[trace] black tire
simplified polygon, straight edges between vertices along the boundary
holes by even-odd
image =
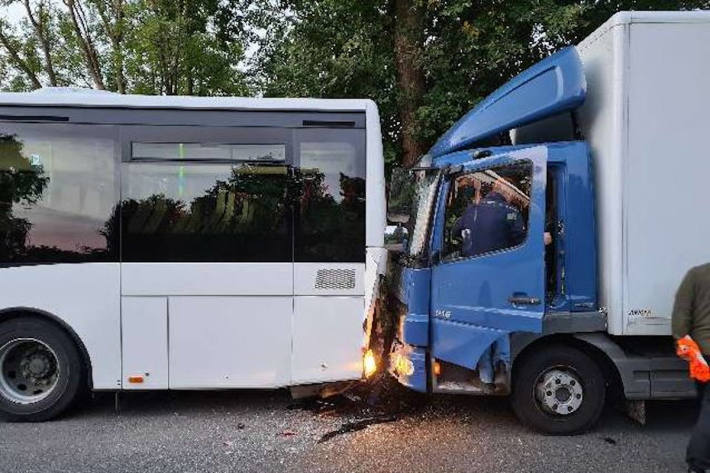
[[[512,406],[515,413],[522,423],[542,433],[553,435],[569,435],[581,433],[592,428],[598,420],[604,408],[606,388],[603,373],[595,361],[581,350],[570,346],[560,345],[553,345],[548,347],[540,346],[534,348],[536,351],[523,358],[515,369],[515,379],[513,379]],[[583,398],[577,410],[567,415],[556,414],[544,409],[536,397],[536,386],[539,379],[553,369],[560,370],[574,374],[582,386]]]
[[[54,352],[58,372],[54,386],[45,397],[35,402],[24,404],[18,402],[5,395],[0,388],[0,419],[12,422],[39,422],[52,419],[65,412],[86,389],[86,369],[81,355],[75,343],[67,333],[51,322],[37,317],[18,317],[0,323],[0,350],[8,344],[21,339],[33,339],[43,344]],[[0,372],[0,376],[7,375]]]

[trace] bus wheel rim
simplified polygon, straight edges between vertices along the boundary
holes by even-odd
[[[0,349],[0,395],[11,402],[24,405],[38,402],[49,396],[57,387],[60,371],[58,358],[54,350],[45,343],[37,339],[31,338],[16,338],[4,344]]]

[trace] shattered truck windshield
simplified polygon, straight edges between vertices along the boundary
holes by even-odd
[[[414,172],[414,190],[412,198],[411,214],[409,222],[409,230],[411,237],[407,253],[411,257],[417,258],[425,254],[428,230],[439,180],[440,171],[425,171],[423,170]]]
[[[425,256],[427,237],[432,210],[441,173],[439,169],[429,167],[432,160],[425,157],[420,162],[420,166],[413,169],[398,168],[393,170],[390,182],[390,193],[388,201],[388,220],[406,227],[409,242],[403,253],[410,258],[418,259]]]

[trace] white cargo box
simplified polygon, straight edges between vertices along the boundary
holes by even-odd
[[[600,305],[608,310],[609,332],[616,335],[668,335],[675,292],[688,268],[710,261],[710,181],[710,146],[705,140],[710,138],[710,12],[690,12],[622,12],[615,15],[577,46],[583,63],[587,82],[587,99],[578,114],[581,131],[591,147],[595,173]],[[538,125],[516,130],[518,141],[541,141],[554,135],[548,127]]]

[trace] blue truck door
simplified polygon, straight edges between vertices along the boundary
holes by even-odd
[[[489,369],[503,362],[509,366],[509,334],[513,332],[541,332],[545,302],[544,269],[545,195],[547,149],[543,145],[497,154],[488,158],[464,163],[461,171],[450,175],[440,192],[432,244],[434,264],[432,268],[431,333],[431,353],[434,358],[472,369],[486,360]],[[480,373],[485,366],[479,366]]]

